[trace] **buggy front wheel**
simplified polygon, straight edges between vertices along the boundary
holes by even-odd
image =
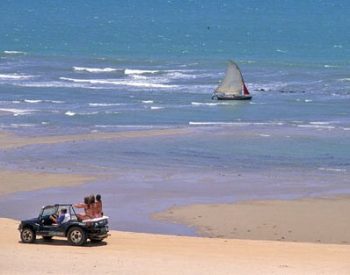
[[[33,229],[32,229],[28,227],[27,227],[25,228],[21,231],[21,232],[20,236],[23,243],[33,243],[36,239],[36,235]]]

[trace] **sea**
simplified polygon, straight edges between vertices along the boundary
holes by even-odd
[[[131,0],[21,1],[1,0],[0,5],[0,130],[22,136],[47,136],[109,132],[186,129],[190,134],[164,137],[79,142],[32,146],[11,150],[0,149],[0,165],[4,169],[101,175],[100,180],[79,187],[50,189],[6,195],[0,199],[0,215],[18,218],[37,212],[37,206],[54,201],[80,201],[87,192],[101,193],[115,229],[163,233],[195,234],[191,229],[152,220],[150,215],[175,205],[228,202],[250,199],[287,199],[350,194],[350,18],[350,3],[344,0],[266,1],[247,0],[227,1],[192,0],[146,1]],[[212,100],[211,95],[224,76],[228,60],[233,60],[239,65],[248,88],[253,97],[251,101],[237,102]]]

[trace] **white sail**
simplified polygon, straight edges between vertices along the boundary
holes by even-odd
[[[244,84],[242,76],[240,71],[238,67],[233,61],[229,61],[229,62],[225,76],[221,84],[216,88],[215,93],[219,93],[230,96],[235,96],[242,95],[243,86]]]

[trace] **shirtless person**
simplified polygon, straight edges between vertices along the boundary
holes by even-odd
[[[84,203],[81,203],[73,205],[74,207],[78,208],[82,208],[84,209],[84,213],[81,213],[77,214],[78,219],[83,220],[89,219],[93,218],[92,207],[91,203],[90,202],[90,197],[85,197],[84,199]]]
[[[95,210],[95,216],[98,217],[102,217],[103,215],[102,205],[101,196],[102,195],[98,194],[96,195]]]

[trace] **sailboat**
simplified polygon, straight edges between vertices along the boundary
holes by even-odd
[[[230,60],[227,69],[225,76],[223,80],[220,85],[216,88],[213,94],[212,99],[223,100],[250,100],[252,97],[249,92],[244,82],[244,80],[240,70],[237,64]]]

